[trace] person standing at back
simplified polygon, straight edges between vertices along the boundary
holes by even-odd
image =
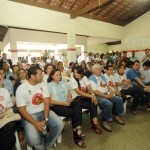
[[[8,54],[4,53],[3,52],[2,59],[0,59],[0,68],[2,68],[4,63],[7,63],[11,66],[9,67],[12,68],[12,63],[11,59],[7,59],[7,55]]]
[[[149,54],[150,50],[149,49],[145,49],[145,55],[141,61],[142,62],[146,62],[144,61],[150,60],[150,52]]]

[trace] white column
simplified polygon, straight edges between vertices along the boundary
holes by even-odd
[[[59,60],[58,48],[57,45],[55,46],[54,55],[55,59]]]
[[[68,64],[71,62],[76,62],[76,47],[75,49],[76,42],[75,27],[75,19],[70,19],[69,22],[69,26],[67,36],[67,54]]]
[[[81,61],[86,59],[87,55],[87,50],[86,52],[85,46],[81,46]],[[87,47],[87,46],[86,45],[86,47]]]
[[[81,46],[81,60],[85,60],[87,56],[87,37],[84,37],[83,42],[83,46]]]
[[[30,65],[32,63],[31,58],[31,51],[29,50],[27,50],[28,62]]]
[[[17,48],[16,41],[12,40],[10,40],[10,46],[11,58],[13,65],[16,64],[17,64],[18,60],[18,52]]]

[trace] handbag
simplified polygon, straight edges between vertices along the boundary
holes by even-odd
[[[122,82],[121,85],[122,89],[125,90],[130,89],[128,88],[133,87],[132,83],[130,83]]]
[[[150,88],[146,87],[145,89],[144,87],[144,92],[146,92],[150,93]]]
[[[16,113],[13,112],[12,108],[8,109],[7,109],[4,116],[1,118],[0,119],[0,128],[1,128],[6,125],[6,124],[10,122],[15,121],[21,120],[21,118],[20,114]]]

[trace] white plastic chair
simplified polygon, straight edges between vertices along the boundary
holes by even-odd
[[[57,141],[57,143],[62,143],[62,133],[61,133],[58,138]],[[62,120],[63,122],[65,118],[66,120],[66,117],[64,117],[60,116],[60,117]],[[55,142],[55,144],[56,144],[56,143]]]
[[[126,114],[127,101],[125,101],[123,105],[124,107],[124,114]]]
[[[19,140],[17,131],[15,131],[16,142],[15,145],[17,150],[21,150],[21,148]]]
[[[126,100],[123,105],[124,107],[124,114],[126,114],[127,102],[127,100]],[[127,98],[132,98],[132,96],[130,95],[126,95]]]
[[[27,150],[33,150],[32,146],[30,146],[27,142]]]

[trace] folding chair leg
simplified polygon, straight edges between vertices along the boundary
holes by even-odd
[[[21,148],[19,140],[17,131],[15,131],[16,143],[15,145],[17,150],[21,150]]]
[[[33,149],[27,142],[27,150],[33,150]]]
[[[62,143],[62,133],[61,133],[58,138],[57,141],[57,143]]]

